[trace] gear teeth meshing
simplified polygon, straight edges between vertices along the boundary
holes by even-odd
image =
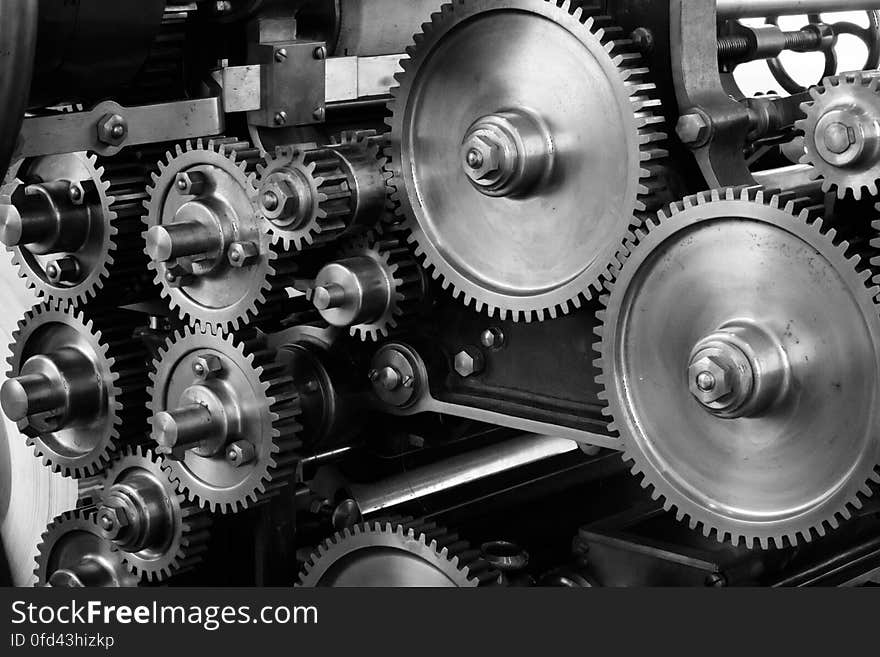
[[[662,502],[663,508],[705,536],[751,548],[780,548],[814,540],[836,527],[862,505],[864,500],[872,495],[871,484],[880,481],[880,467],[876,464],[869,469],[865,465],[847,486],[848,492],[837,507],[811,517],[807,514],[766,526],[726,518],[704,509],[679,492],[661,476],[655,474],[654,467],[627,429],[625,403],[616,391],[621,375],[616,364],[617,330],[622,292],[620,278],[646,260],[642,253],[648,254],[665,238],[653,235],[662,228],[675,226],[688,227],[688,215],[701,208],[724,202],[749,202],[757,206],[777,209],[791,218],[791,224],[852,283],[853,293],[863,296],[865,304],[877,308],[880,304],[880,278],[878,274],[880,237],[869,246],[865,240],[847,239],[850,228],[844,225],[833,227],[822,218],[825,208],[821,196],[807,192],[776,193],[757,187],[742,187],[703,192],[672,204],[641,228],[631,232],[618,254],[617,263],[609,267],[605,294],[600,299],[603,308],[597,312],[595,351],[599,397],[606,405],[602,411],[611,421],[608,429],[624,439],[624,459],[653,499]],[[874,227],[880,231],[880,221]]]
[[[126,303],[135,303],[151,296],[155,293],[145,272],[146,263],[143,257],[143,244],[140,233],[140,207],[145,198],[149,169],[138,157],[136,153],[124,153],[111,158],[99,157],[92,154],[79,154],[83,171],[94,186],[104,226],[101,254],[82,281],[70,287],[60,287],[51,283],[37,270],[25,246],[6,247],[28,288],[49,302],[64,302],[79,306],[92,302],[117,306],[122,299]],[[50,160],[55,156],[45,156]]]
[[[107,419],[100,439],[91,453],[78,457],[67,457],[53,452],[45,436],[31,428],[26,419],[18,423],[19,428],[45,466],[65,477],[88,478],[101,472],[116,452],[124,445],[143,443],[146,426],[146,414],[145,410],[147,377],[143,366],[148,357],[146,349],[133,335],[143,318],[142,314],[119,310],[89,310],[70,308],[59,302],[55,304],[44,303],[36,306],[27,312],[13,333],[8,362],[10,366],[8,377],[17,377],[24,362],[31,354],[26,351],[30,337],[48,324],[58,324],[74,330],[94,351],[100,364],[106,365],[109,373],[106,413]],[[78,429],[63,429],[58,432]],[[92,427],[89,431],[100,431]]]
[[[407,552],[429,563],[440,570],[458,587],[472,587],[492,585],[500,582],[500,576],[482,556],[479,550],[474,548],[456,533],[425,519],[392,518],[387,520],[368,521],[339,531],[319,545],[304,565],[297,584],[302,587],[312,587],[319,586],[324,575],[341,559],[356,560],[355,552],[392,547]]]
[[[494,318],[522,322],[543,321],[573,312],[602,293],[604,271],[614,259],[620,240],[610,240],[592,266],[582,274],[584,284],[577,291],[561,290],[553,304],[548,299],[534,300],[488,291],[449,265],[421,228],[413,207],[421,201],[409,199],[402,171],[401,136],[405,131],[407,101],[418,72],[440,38],[458,24],[459,14],[468,12],[470,3],[477,0],[458,0],[441,6],[422,27],[422,32],[414,36],[414,44],[406,49],[407,58],[401,61],[402,72],[395,74],[397,86],[392,88],[388,109],[391,116],[386,121],[391,131],[389,145],[385,150],[385,172],[388,200],[389,223],[403,224],[410,232],[409,238],[420,261],[441,286],[465,305]],[[664,161],[669,154],[662,145],[666,138],[665,121],[657,88],[649,79],[650,73],[633,41],[607,16],[597,14],[593,3],[563,0],[534,0],[529,6],[538,14],[555,21],[576,34],[584,34],[583,41],[595,42],[597,52],[604,51],[619,75],[610,82],[623,88],[633,111],[626,129],[633,133],[633,172],[635,193],[624,201],[621,213],[621,240],[628,227],[640,227],[648,213],[655,211],[669,198],[664,173]]]
[[[170,468],[165,459],[143,446],[126,448],[108,468],[103,478],[102,487],[105,493],[114,483],[123,479],[126,472],[137,469],[146,471],[163,485],[166,502],[163,508],[173,514],[173,536],[159,556],[153,549],[132,553],[121,548],[123,561],[131,572],[149,582],[159,582],[188,571],[200,564],[207,549],[210,536],[211,517],[209,513],[197,505],[189,501],[177,489],[170,477]]]
[[[383,230],[378,230],[355,240],[344,246],[340,254],[341,258],[368,256],[380,265],[391,285],[390,292],[390,303],[380,318],[369,324],[362,324],[350,327],[350,334],[365,342],[378,342],[400,329],[423,307],[426,294],[427,283],[423,271],[408,245],[404,231],[390,227]]]
[[[804,133],[805,151],[799,162],[813,168],[812,179],[821,180],[823,192],[834,192],[841,201],[851,195],[855,200],[861,200],[865,194],[870,197],[877,197],[880,180],[880,158],[874,156],[870,161],[853,163],[846,167],[839,167],[826,161],[818,151],[816,144],[818,127],[823,116],[836,109],[849,110],[860,110],[876,121],[880,115],[880,71],[861,71],[826,77],[820,85],[809,89],[810,100],[801,104],[801,110],[806,117],[795,122],[795,127]]]
[[[283,303],[287,297],[286,288],[292,286],[296,277],[297,267],[294,255],[272,245],[267,234],[260,234],[261,255],[259,264],[260,270],[259,282],[232,307],[206,309],[171,286],[165,277],[166,266],[150,259],[147,267],[154,272],[154,281],[162,290],[161,294],[182,320],[191,324],[209,324],[222,329],[238,329],[250,322],[271,322],[283,316]],[[146,211],[142,218],[145,239],[148,228],[162,223],[163,199],[180,169],[201,165],[212,165],[233,176],[248,201],[257,194],[254,185],[261,154],[249,142],[220,137],[208,140],[187,141],[166,152],[164,160],[160,159],[157,172],[152,174],[152,182],[147,188],[147,199],[143,204]],[[221,278],[211,282],[221,287],[225,279]]]
[[[116,586],[134,587],[139,585],[139,578],[129,573],[122,562],[122,553],[102,537],[96,521],[97,508],[93,507],[84,507],[64,512],[57,516],[49,523],[38,544],[36,550],[34,574],[36,586],[48,586],[48,580],[51,575],[48,571],[51,564],[54,549],[57,543],[74,534],[88,534],[94,537],[94,542],[104,545],[101,556],[104,563],[115,571]]]
[[[262,457],[257,444],[259,462],[242,486],[229,489],[201,484],[201,479],[191,474],[183,460],[168,460],[169,477],[186,498],[213,512],[235,513],[261,503],[278,493],[294,476],[299,459],[301,425],[298,420],[301,413],[300,402],[292,377],[288,375],[275,350],[269,346],[266,336],[256,328],[247,328],[232,334],[208,325],[195,325],[174,334],[161,351],[155,367],[150,373],[149,406],[152,426],[155,414],[165,409],[164,394],[178,358],[191,351],[201,349],[215,349],[249,374],[249,381],[263,411],[263,416],[270,419],[271,427],[265,436],[258,437],[269,444]],[[247,439],[256,440],[254,436],[248,434]]]

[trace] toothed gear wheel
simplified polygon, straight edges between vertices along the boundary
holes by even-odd
[[[147,295],[150,287],[145,276],[140,220],[148,173],[147,167],[135,157],[100,158],[88,153],[72,153],[34,158],[25,162],[18,171],[18,179],[5,188],[14,207],[2,228],[4,242],[17,244],[6,247],[26,284],[47,301],[63,301],[81,305],[100,295],[118,301],[121,297],[134,302]]]
[[[299,584],[305,587],[472,587],[498,583],[498,574],[467,541],[432,522],[399,520],[363,522],[338,532],[320,545],[304,566]]]
[[[202,555],[207,551],[211,518],[207,512],[178,492],[170,476],[170,468],[162,457],[143,447],[133,447],[125,450],[109,467],[103,481],[102,505],[113,506],[124,500],[129,508],[140,509],[129,517],[129,524],[114,542],[123,553],[122,558],[127,567],[136,575],[150,581],[161,581],[192,569],[202,561]],[[137,500],[140,504],[133,508],[131,500]],[[101,526],[102,519],[100,509],[97,522]],[[144,510],[153,514],[145,517]]]
[[[337,278],[334,274],[334,268],[353,258],[357,259],[366,258],[374,264],[377,280],[381,280],[381,301],[374,320],[349,326],[350,334],[366,342],[370,341],[377,342],[386,337],[419,310],[425,297],[427,283],[423,271],[408,245],[403,232],[399,230],[387,230],[381,232],[377,231],[350,241],[340,252],[340,262],[329,265],[318,274],[315,282],[317,287],[324,284],[333,285]],[[340,309],[331,308],[321,312],[326,320],[333,326]],[[343,303],[342,314],[347,314]]]
[[[246,142],[225,138],[188,142],[167,153],[147,190],[149,198],[144,204],[149,267],[155,272],[155,282],[162,286],[162,294],[182,319],[223,328],[240,328],[250,321],[268,319],[279,312],[286,297],[285,288],[293,284],[296,267],[292,255],[273,248],[268,234],[253,213],[251,200],[256,193],[254,183],[259,151]],[[177,176],[189,176],[191,183],[182,182]]]
[[[103,538],[95,520],[96,508],[88,507],[65,512],[55,518],[47,527],[37,548],[35,574],[37,586],[83,587],[133,587],[138,585],[140,579],[128,571],[122,560],[122,553],[109,541]]]
[[[66,477],[86,478],[101,472],[122,445],[142,443],[147,425],[145,408],[147,377],[143,367],[148,358],[147,350],[133,336],[143,316],[137,313],[120,310],[89,311],[65,307],[59,302],[55,304],[44,303],[31,309],[19,323],[10,348],[8,381],[3,386],[4,411],[9,415],[12,409],[19,428],[45,466]],[[25,380],[23,386],[17,378],[29,376],[38,378],[48,376],[52,383],[51,390],[42,385],[36,392]],[[58,404],[49,409],[37,408],[44,393],[50,393]]]
[[[280,244],[284,250],[301,250],[323,246],[355,231],[368,229],[381,219],[386,207],[386,185],[379,148],[380,139],[374,131],[344,132],[328,146],[320,147],[314,144],[279,146],[273,154],[267,155],[265,165],[258,165],[258,190],[254,198],[254,207],[275,244]]]
[[[642,223],[641,212],[658,207],[660,162],[667,153],[658,145],[665,137],[660,103],[635,45],[605,16],[592,16],[582,2],[546,0],[461,0],[443,5],[416,37],[392,92],[388,162],[393,200],[425,265],[456,298],[491,316],[529,322],[568,313],[598,292],[600,280],[630,226]],[[562,62],[579,73],[574,76],[546,74]]]
[[[875,71],[850,73],[826,78],[821,85],[808,90],[812,100],[802,103],[801,108],[806,117],[795,124],[803,132],[805,153],[799,162],[812,166],[814,179],[821,179],[823,192],[835,191],[839,199],[845,199],[849,193],[858,201],[866,193],[870,196],[878,196],[878,183],[880,179],[880,128],[877,123],[880,118],[880,73]]]
[[[877,440],[880,388],[880,319],[866,251],[858,251],[822,220],[822,196],[773,195],[755,187],[702,193],[674,205],[628,239],[598,318],[599,382],[613,431],[621,433],[626,457],[654,498],[708,536],[764,548],[813,540],[849,517],[871,493],[870,482],[879,482],[880,444]]]
[[[186,444],[188,435],[184,420],[174,426],[182,453],[168,459],[170,475],[187,498],[212,511],[233,513],[264,501],[288,483],[295,471],[300,444],[300,402],[294,383],[274,349],[268,345],[265,335],[253,328],[230,334],[210,326],[189,327],[173,337],[161,352],[151,377],[150,402],[152,437],[160,446],[168,444],[163,437],[168,427],[163,422],[183,407],[201,406],[207,413],[203,421],[212,433],[207,437],[200,434]],[[228,456],[230,449],[246,441],[253,450],[252,458],[236,464]],[[195,373],[203,365],[216,370],[208,375]]]

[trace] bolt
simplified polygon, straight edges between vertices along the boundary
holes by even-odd
[[[335,284],[329,283],[326,285],[316,287],[313,292],[313,304],[317,310],[323,311],[341,307],[346,302],[346,291],[342,286]]]
[[[71,202],[76,205],[80,205],[83,203],[85,196],[84,190],[81,184],[77,182],[70,182],[69,184],[68,195]]]
[[[78,280],[80,276],[80,268],[78,260],[72,256],[65,256],[50,263],[46,268],[45,272],[49,282],[54,284],[63,283],[72,283]]]
[[[716,380],[714,376],[711,372],[705,371],[698,374],[696,382],[699,389],[704,392],[711,392],[714,388],[716,384]]]
[[[288,55],[286,48],[281,48],[276,50],[274,56],[275,61],[279,63],[283,62],[287,59]]]
[[[854,129],[838,122],[830,124],[825,130],[824,137],[826,147],[832,154],[841,155],[848,151],[857,141]]]
[[[286,124],[287,120],[287,113],[284,111],[278,111],[274,116],[274,121],[275,125],[281,126]]]
[[[454,369],[461,377],[466,378],[471,376],[480,374],[483,370],[485,366],[485,359],[482,351],[469,345],[457,353],[454,359]]]
[[[262,195],[261,199],[262,207],[266,210],[271,212],[277,209],[280,205],[280,201],[277,193],[271,190],[267,190]]]
[[[376,382],[390,392],[399,388],[402,383],[402,378],[400,372],[393,367],[387,366],[378,372]]]
[[[405,388],[410,389],[414,387],[415,382],[414,377],[410,376],[405,376],[402,381],[401,385]]]
[[[263,210],[267,213],[271,213],[270,220],[285,220],[296,216],[300,208],[300,197],[292,181],[283,175],[268,178],[261,188],[261,203]]]
[[[176,187],[179,192],[184,195],[198,196],[204,193],[207,185],[207,177],[203,172],[196,171],[178,173],[175,180]]]
[[[704,586],[709,587],[723,587],[727,586],[727,579],[723,573],[711,573],[705,578],[704,582]]]
[[[465,163],[467,167],[466,174],[475,181],[488,180],[500,170],[502,154],[500,146],[486,134],[475,134],[468,138],[466,145]]]
[[[493,327],[483,331],[481,334],[480,339],[482,346],[488,349],[498,349],[504,346],[505,340],[505,336],[501,329]]]
[[[231,244],[228,250],[228,260],[233,267],[240,268],[253,265],[259,260],[260,252],[259,245],[254,242],[235,242]]]
[[[326,119],[326,111],[324,107],[319,107],[314,110],[313,114],[313,118],[317,121],[322,122]]]
[[[130,520],[124,509],[120,507],[110,506],[102,506],[98,514],[97,520],[103,536],[109,540],[116,540],[120,536],[124,529],[130,525]]]
[[[169,270],[165,274],[165,279],[170,288],[179,288],[189,286],[193,281],[193,277],[189,275],[177,273]]]
[[[475,169],[480,168],[483,164],[484,160],[482,155],[479,150],[475,149],[471,149],[467,155],[467,163],[470,168]]]
[[[650,29],[643,27],[639,27],[634,30],[630,37],[634,44],[642,54],[650,54],[654,51],[655,43],[655,38],[653,33]]]
[[[676,129],[677,134],[682,142],[688,146],[697,147],[704,145],[710,139],[712,130],[711,121],[701,112],[695,110],[681,116],[677,124]]]
[[[692,393],[702,404],[711,404],[721,400],[733,391],[733,385],[734,373],[725,359],[714,356],[705,356],[695,360],[688,368],[689,386]]]
[[[233,443],[227,447],[226,454],[226,461],[235,467],[241,467],[252,462],[256,455],[254,445],[250,442],[245,440],[241,440]]]
[[[314,49],[313,55],[316,60],[322,60],[326,59],[327,55],[327,48],[324,46],[320,46]]]
[[[98,121],[97,128],[97,134],[99,142],[112,146],[117,146],[121,145],[127,135],[127,124],[124,118],[118,114],[106,114]]]
[[[221,373],[223,368],[221,359],[218,356],[210,354],[204,354],[195,358],[192,365],[192,369],[195,376],[199,379],[203,381],[214,377]]]

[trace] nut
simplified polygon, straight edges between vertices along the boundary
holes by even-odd
[[[72,256],[64,256],[52,262],[47,266],[45,271],[48,279],[52,284],[65,283],[71,283],[77,281],[80,276],[80,268],[78,260]]]
[[[479,181],[487,180],[501,169],[502,157],[501,147],[486,134],[482,134],[478,132],[466,139],[462,147],[462,151],[465,162],[465,170],[468,176],[474,180]]]
[[[681,116],[676,127],[676,132],[682,142],[687,145],[697,147],[706,143],[710,139],[712,127],[710,121],[700,112],[694,111]]]
[[[120,146],[125,140],[128,133],[128,128],[124,117],[118,114],[106,114],[98,121],[97,128],[97,137],[100,142],[112,146]]]
[[[733,391],[734,379],[734,373],[728,363],[723,359],[716,356],[705,356],[692,363],[688,369],[688,382],[691,393],[703,404],[712,404],[721,400]],[[707,386],[701,387],[700,382],[705,382]]]
[[[260,256],[260,251],[259,246],[254,242],[233,242],[228,249],[228,260],[233,267],[241,268],[255,264]]]
[[[472,347],[466,347],[457,353],[454,359],[454,369],[461,377],[466,378],[471,376],[480,374],[483,370],[485,366],[485,359],[483,353],[479,349]]]
[[[85,191],[81,183],[76,181],[70,181],[68,184],[68,199],[75,205],[83,205],[85,198]]]
[[[499,349],[505,345],[505,336],[502,330],[496,327],[492,327],[485,330],[481,333],[480,340],[483,347],[494,349]]]
[[[177,174],[175,181],[176,188],[181,194],[185,195],[198,196],[204,193],[207,179],[205,175],[199,172],[194,171],[190,172],[184,172]]]
[[[123,508],[112,506],[103,506],[99,511],[97,517],[97,521],[103,536],[109,540],[113,540],[119,537],[122,532],[130,523],[128,516]]]
[[[241,440],[233,443],[226,448],[226,460],[235,467],[241,467],[253,461],[255,457],[255,449],[252,443],[245,440]]]
[[[221,373],[223,368],[221,359],[217,355],[205,354],[195,358],[192,365],[193,372],[198,379],[202,380],[206,380],[214,377]]]
[[[269,176],[269,178],[261,189],[261,204],[265,215],[270,219],[288,219],[296,216],[300,207],[300,198],[292,181],[285,175]]]

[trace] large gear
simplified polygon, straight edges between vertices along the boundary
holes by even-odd
[[[300,250],[323,246],[355,231],[369,229],[381,219],[386,207],[386,187],[379,147],[381,140],[374,131],[344,132],[324,148],[313,144],[278,146],[274,153],[266,156],[265,164],[258,166],[258,189],[254,197],[254,208],[275,243],[286,249]]]
[[[136,158],[99,159],[85,152],[35,158],[26,162],[18,169],[18,179],[6,187],[11,203],[3,208],[3,220],[0,235],[21,275],[36,293],[48,299],[83,304],[101,294],[116,303],[123,299],[138,301],[147,294],[140,231],[141,204],[146,197],[147,167]]]
[[[325,320],[332,326],[348,327],[351,335],[365,341],[377,342],[386,337],[404,321],[418,311],[426,295],[427,282],[422,270],[407,243],[403,231],[387,229],[383,231],[373,231],[367,235],[349,241],[342,249],[337,260],[327,265],[317,274],[310,297]]]
[[[140,579],[124,566],[121,552],[109,541],[103,538],[95,520],[96,510],[92,507],[68,511],[58,516],[48,525],[37,548],[36,565],[34,572],[37,586],[72,587],[130,587],[138,585]]]
[[[431,521],[394,520],[366,522],[341,530],[321,544],[305,564],[300,577],[300,585],[307,587],[473,587],[498,583],[499,575],[466,540]]]
[[[874,71],[849,73],[826,78],[821,85],[810,89],[811,100],[802,104],[801,108],[806,116],[795,124],[804,134],[804,154],[800,161],[814,168],[813,177],[822,180],[823,191],[836,191],[838,198],[843,199],[849,194],[859,201],[864,193],[877,197],[880,178],[880,125],[876,122],[880,114],[880,76]]]
[[[598,376],[613,431],[619,431],[634,473],[643,475],[642,485],[694,528],[701,526],[705,535],[765,548],[811,540],[849,518],[871,492],[870,482],[880,482],[877,408],[880,401],[880,328],[877,299],[862,241],[851,245],[821,219],[823,198],[772,195],[757,188],[706,192],[676,204],[630,238],[611,274],[610,293],[600,314]]]
[[[392,94],[388,162],[394,199],[424,263],[463,302],[491,315],[529,321],[567,313],[595,295],[601,277],[631,225],[641,224],[643,211],[657,207],[659,160],[667,154],[658,144],[665,138],[659,102],[636,47],[607,17],[591,15],[584,2],[548,0],[461,0],[443,5],[414,41]],[[566,61],[577,76],[549,75],[547,70]]]
[[[189,499],[212,511],[235,512],[265,500],[289,482],[298,460],[300,403],[292,378],[286,374],[284,363],[267,343],[265,336],[253,328],[231,335],[209,326],[195,326],[175,335],[164,348],[151,376],[150,400],[152,436],[159,446],[157,451],[168,454],[171,477]]]
[[[112,541],[123,553],[122,559],[132,572],[148,581],[160,581],[189,570],[199,564],[208,547],[210,515],[199,506],[186,500],[185,496],[177,491],[170,477],[170,468],[161,457],[142,446],[128,448],[109,466],[104,477],[97,522],[105,538]]]
[[[220,138],[207,141],[188,142],[167,153],[147,190],[150,199],[144,202],[147,248],[156,283],[162,286],[163,295],[182,318],[223,328],[239,328],[252,319],[265,319],[279,311],[286,297],[285,288],[293,284],[296,267],[292,255],[272,247],[270,237],[252,211],[251,200],[256,193],[253,179],[260,153],[246,142]]]
[[[89,311],[66,308],[60,303],[44,303],[27,312],[14,334],[8,361],[11,368],[0,395],[6,415],[15,422],[46,467],[65,476],[88,477],[101,471],[122,445],[142,442],[146,426],[145,410],[147,377],[144,367],[148,351],[132,336],[142,318],[140,314],[121,310]]]

